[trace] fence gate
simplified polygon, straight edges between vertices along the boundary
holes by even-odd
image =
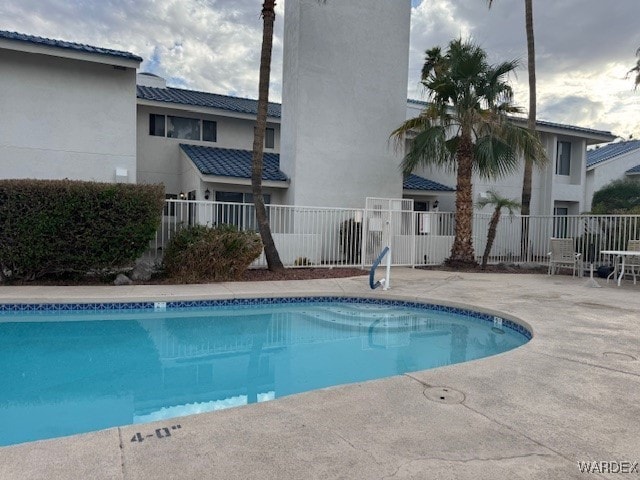
[[[415,225],[412,199],[395,199],[367,197],[365,205],[364,218],[364,223],[362,231],[362,260],[363,266],[372,264],[385,246],[390,246],[393,266],[408,265],[413,265],[415,254]]]

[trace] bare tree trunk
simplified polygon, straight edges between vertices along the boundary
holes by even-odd
[[[264,143],[267,116],[272,48],[275,17],[275,0],[264,0],[262,12],[263,22],[263,35],[260,66],[258,104],[256,124],[254,131],[253,153],[252,160],[252,189],[258,227],[262,241],[269,270],[274,271],[283,271],[284,267],[275,246],[265,208],[262,186]]]
[[[477,267],[472,241],[473,204],[472,193],[472,162],[473,156],[471,139],[465,136],[461,139],[457,154],[458,161],[457,168],[456,202],[455,223],[455,236],[450,258],[445,263],[450,266]]]
[[[534,134],[536,133],[537,96],[536,91],[535,56],[534,30],[533,27],[533,0],[525,0],[525,20],[526,28],[527,46],[529,93],[528,129]],[[521,204],[522,225],[521,238],[521,251],[523,260],[527,260],[529,249],[529,225],[528,218],[524,218],[530,216],[530,209],[532,186],[533,163],[525,160]]]
[[[486,269],[487,262],[496,236],[497,230],[497,226],[500,218],[501,212],[501,207],[497,207],[494,211],[489,225],[487,237],[487,241],[484,252],[481,265],[482,270]]]

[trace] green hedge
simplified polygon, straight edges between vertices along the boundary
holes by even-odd
[[[222,225],[211,228],[199,225],[185,228],[177,232],[167,247],[163,260],[166,273],[172,280],[183,283],[199,283],[215,281],[225,281],[239,279],[251,263],[258,258],[262,251],[262,243],[259,235],[253,232],[237,231],[234,226]]]
[[[125,267],[131,265],[147,248],[160,224],[164,199],[164,188],[160,185],[112,184],[63,180],[0,180],[0,280],[19,279],[31,280],[45,276],[53,276]]]
[[[592,213],[597,214],[640,214],[640,181],[633,179],[616,180],[606,185],[594,193],[592,201]]]

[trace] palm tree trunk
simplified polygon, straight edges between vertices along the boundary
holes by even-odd
[[[481,267],[483,271],[486,267],[488,259],[490,253],[496,236],[497,230],[497,226],[500,218],[501,212],[501,207],[497,207],[494,212],[490,221],[487,237],[487,241],[484,252]]]
[[[477,263],[475,257],[472,240],[473,203],[472,194],[472,164],[473,155],[471,139],[467,136],[463,136],[457,151],[457,174],[456,197],[455,228],[455,236],[450,258],[445,262],[448,266],[455,267],[476,267]]]
[[[256,124],[254,131],[254,136],[252,162],[252,178],[251,178],[253,197],[258,227],[262,241],[269,270],[274,271],[283,271],[284,267],[275,246],[265,208],[262,186],[264,143],[268,105],[270,73],[275,15],[275,0],[264,0],[262,12],[263,22],[263,35],[260,65],[258,105]]]
[[[535,134],[536,130],[536,118],[537,110],[536,105],[537,101],[536,86],[535,59],[535,49],[533,23],[533,0],[525,0],[525,17],[527,45],[529,96],[528,129]],[[521,213],[522,217],[528,217],[530,214],[530,209],[532,186],[533,165],[531,161],[525,161],[521,202]],[[527,219],[522,218],[521,245],[521,249],[523,260],[528,259],[529,243],[529,224]]]

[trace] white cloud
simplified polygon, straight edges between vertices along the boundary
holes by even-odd
[[[4,0],[0,5],[0,29],[9,30],[130,51],[145,58],[142,69],[148,69],[168,78],[175,86],[256,98],[262,25],[259,2],[254,0],[107,0],[101,2],[78,0]],[[640,106],[640,92],[633,92],[632,80],[622,78],[635,61],[634,52],[640,45],[640,30],[636,27],[640,9],[639,0],[616,0],[615,4],[598,0],[557,0],[553,2],[533,2],[537,56],[538,106],[540,118],[613,131],[618,134],[640,136],[640,123],[637,119]],[[523,0],[495,0],[490,11],[484,0],[423,0],[413,9],[408,93],[411,98],[421,98],[419,76],[425,50],[436,45],[444,46],[455,37],[471,37],[486,49],[492,62],[518,58],[523,62],[515,82],[516,104],[528,106]],[[271,99],[277,101],[281,98],[282,41],[284,1],[277,4],[276,29],[274,43]],[[584,99],[563,110],[570,102],[559,102],[561,98]]]

